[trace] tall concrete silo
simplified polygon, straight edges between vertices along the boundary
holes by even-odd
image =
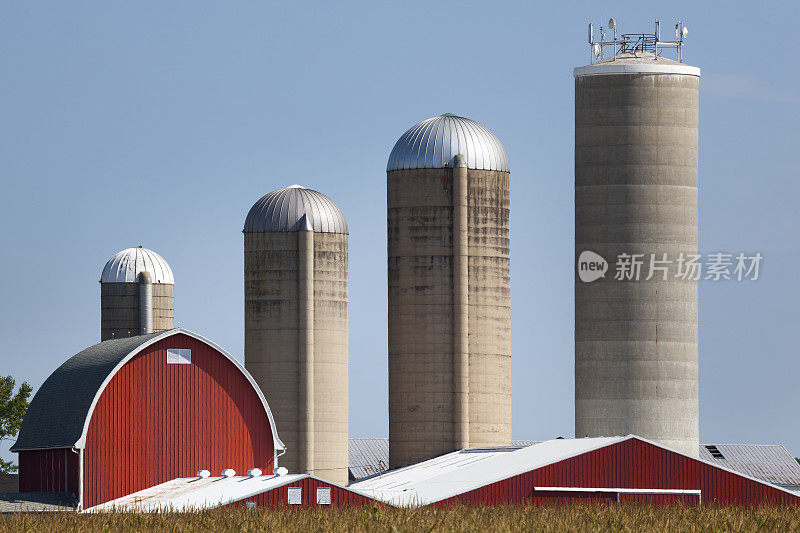
[[[280,464],[293,472],[309,473],[340,484],[348,483],[348,229],[343,213],[331,199],[316,191],[295,185],[269,193],[254,204],[247,216],[244,227],[245,335],[245,366],[257,381],[269,403],[287,451],[280,459]]]
[[[172,270],[166,261],[156,252],[140,246],[123,250],[114,255],[106,264],[101,275],[101,340],[129,337],[152,332],[164,331],[174,328],[174,279]]]
[[[389,411],[390,465],[391,469],[466,447],[509,444],[511,435],[510,251],[510,171],[507,156],[499,140],[487,128],[469,119],[448,114],[426,120],[410,128],[395,144],[387,165],[388,255]]]
[[[698,287],[693,275],[686,276],[686,260],[698,250],[698,173],[699,69],[657,55],[647,50],[626,50],[624,41],[622,54],[575,69],[575,258],[578,263],[575,281],[575,431],[577,437],[636,434],[692,456],[698,455],[699,421],[698,398]],[[587,282],[580,280],[580,268],[591,268],[588,261],[580,262],[582,252],[592,251],[608,262],[608,271],[603,278]],[[647,47],[647,38],[657,43],[656,35],[637,37]]]

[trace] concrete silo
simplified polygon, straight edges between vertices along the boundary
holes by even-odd
[[[698,111],[700,70],[641,49],[626,50],[625,36],[615,42],[623,47],[616,56],[575,69],[575,255],[578,271],[575,278],[575,430],[577,438],[636,434],[695,457],[698,453],[699,423],[698,398],[698,290],[696,278],[687,274],[685,261],[698,250]],[[591,250],[608,262],[607,276],[590,282],[580,281],[581,253]],[[639,45],[655,47],[656,35],[637,35]]]
[[[394,145],[387,167],[388,255],[389,415],[390,467],[394,468],[467,447],[509,444],[511,435],[510,250],[510,187],[508,158],[499,140],[485,127],[472,120],[448,114],[426,120],[409,129]]]
[[[343,213],[330,198],[316,191],[295,185],[269,193],[254,204],[247,216],[244,229],[245,337],[245,366],[257,381],[269,403],[286,446],[286,453],[280,457],[280,464],[293,472],[309,473],[340,484],[348,483],[348,229]]]
[[[129,337],[148,333],[168,330],[174,328],[174,279],[172,270],[165,260],[156,252],[140,247],[122,250],[113,256],[106,264],[101,275],[101,340]]]

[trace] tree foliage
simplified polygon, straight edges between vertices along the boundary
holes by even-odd
[[[15,394],[15,381],[11,375],[0,378],[0,441],[13,439],[17,434],[20,428],[29,404],[29,398],[33,389],[27,382],[23,382]],[[0,473],[11,473],[17,471],[18,467],[11,461],[5,461],[0,458]]]

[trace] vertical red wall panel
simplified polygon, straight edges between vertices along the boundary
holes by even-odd
[[[62,449],[49,449],[25,451],[19,452],[20,471],[19,488],[20,492],[70,492],[77,497],[79,488],[78,454],[67,448]]]
[[[463,503],[516,504],[574,501],[578,499],[604,502],[604,497],[585,493],[565,494],[537,494],[533,487],[569,487],[702,490],[702,504],[743,505],[777,504],[782,505],[800,505],[799,497],[745,477],[636,439],[630,439],[589,452],[464,493],[442,501],[437,505],[448,505],[456,502]],[[689,495],[678,497],[667,495],[655,496],[621,495],[620,500],[635,503],[663,503],[677,500],[689,505],[697,503],[698,497]]]
[[[231,504],[237,507],[245,506],[247,502],[255,502],[257,507],[288,506],[288,488],[293,487],[301,488],[302,505],[291,505],[297,507],[316,506],[316,488],[331,488],[331,505],[320,505],[320,507],[339,507],[354,506],[377,505],[376,501],[341,487],[313,478],[305,478],[295,482],[269,490]]]
[[[99,400],[90,421],[84,454],[84,509],[176,478],[194,476],[199,469],[207,469],[217,475],[223,468],[234,468],[239,474],[254,466],[271,473],[274,463],[274,444],[268,417],[255,390],[241,371],[222,354],[203,342],[183,334],[175,334],[152,345],[124,365],[111,380]],[[191,364],[166,364],[168,348],[191,348]]]

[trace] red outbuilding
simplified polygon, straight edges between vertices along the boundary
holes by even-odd
[[[268,404],[254,380],[238,361],[220,347],[196,334],[181,328],[163,332],[102,342],[86,349],[69,359],[49,377],[35,395],[12,450],[19,453],[20,492],[67,492],[73,494],[81,508],[87,508],[181,477],[193,476],[200,468],[218,472],[227,468],[242,472],[255,467],[270,473],[277,464],[277,452],[283,451]]]
[[[680,502],[686,504],[757,505],[761,504],[800,505],[800,496],[788,490],[726,468],[718,463],[712,463],[682,454],[637,436],[631,435],[623,437],[568,439],[557,439],[522,447],[465,449],[368,478],[350,485],[349,489],[371,498],[398,506],[448,505],[455,503],[486,504],[543,504],[582,501],[652,503]]]
[[[189,478],[178,478],[92,508],[89,512],[127,511],[132,512],[152,512],[163,511],[186,512],[221,507],[242,507],[249,508],[272,507],[349,507],[379,504],[379,502],[341,486],[307,474],[295,474],[263,475],[258,471],[251,470],[247,476],[197,476]]]

